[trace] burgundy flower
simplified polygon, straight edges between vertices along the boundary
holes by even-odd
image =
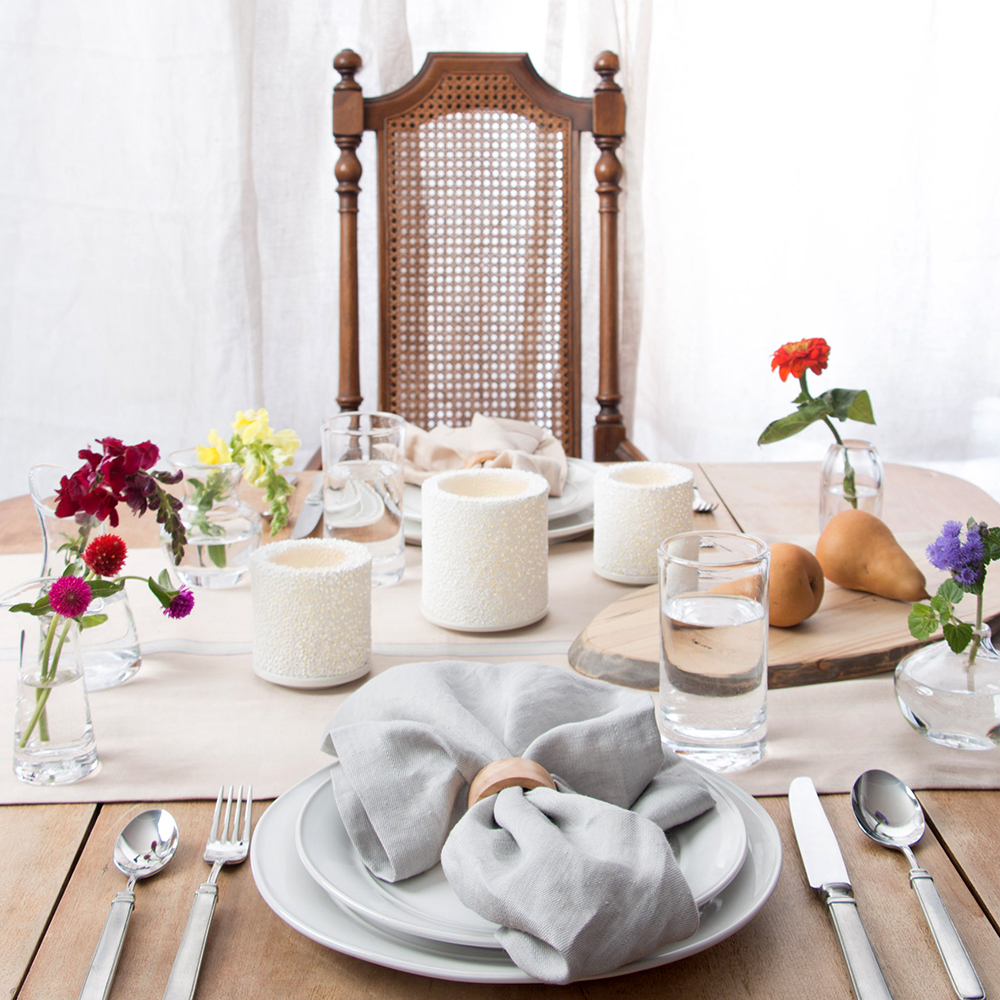
[[[112,577],[118,574],[122,568],[127,554],[127,545],[120,536],[112,534],[97,537],[88,545],[83,555],[84,563],[97,575],[103,577]]]
[[[76,619],[85,613],[92,600],[92,592],[89,584],[80,577],[72,576],[64,576],[55,581],[48,590],[49,604],[55,613],[64,617]]]
[[[189,588],[182,588],[173,598],[168,606],[163,608],[163,613],[167,616],[174,619],[184,618],[190,614],[195,604],[193,593]]]

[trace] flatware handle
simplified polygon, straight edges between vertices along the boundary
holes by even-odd
[[[847,886],[834,886],[824,886],[827,896],[827,904],[848,968],[857,1000],[892,1000],[892,996],[857,909],[856,903]]]
[[[89,970],[78,1000],[106,1000],[110,990],[133,909],[135,896],[132,891],[123,891],[116,895],[94,952]]]
[[[915,868],[910,871],[910,881],[916,893],[956,994],[964,1000],[982,1000],[985,996],[984,989],[955,926],[943,903],[931,876],[926,870]]]
[[[218,889],[214,883],[207,882],[201,884],[195,894],[194,900],[179,948],[175,957],[164,995],[162,1000],[192,1000],[195,992],[204,951],[217,899]]]

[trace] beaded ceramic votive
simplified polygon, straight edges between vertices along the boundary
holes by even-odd
[[[599,575],[613,581],[638,585],[658,582],[657,548],[669,536],[693,529],[693,475],[690,469],[669,463],[633,462],[599,469],[594,478],[594,568]]]
[[[537,473],[499,468],[448,471],[430,478],[422,485],[422,613],[431,623],[459,631],[500,631],[524,626],[542,618],[548,611],[547,480]]]
[[[370,668],[371,638],[371,555],[362,544],[336,539],[304,539],[279,542],[262,546],[251,559],[251,587],[254,631],[253,670],[264,679],[289,687],[326,687],[345,683],[364,675]]]

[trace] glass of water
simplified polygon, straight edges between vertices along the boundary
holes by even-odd
[[[770,553],[767,544],[754,537],[726,531],[695,531],[670,536],[658,548],[661,651],[660,656],[659,721],[663,742],[671,749],[717,771],[732,771],[752,766],[761,759],[765,747],[768,644],[768,580]]]
[[[405,544],[403,528],[404,419],[398,415],[381,412],[346,412],[326,419],[322,429],[322,450],[324,478],[324,537],[344,539],[364,544],[372,555],[372,585],[393,585],[402,578],[405,564]]]

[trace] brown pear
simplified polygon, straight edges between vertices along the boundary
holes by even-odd
[[[914,602],[928,597],[924,575],[897,542],[890,529],[877,517],[861,510],[848,509],[835,516],[827,525],[817,542],[816,555],[826,578],[839,586],[901,601]]]
[[[825,589],[823,569],[814,555],[800,546],[789,543],[777,542],[770,545],[769,604],[769,623],[778,627],[791,627],[807,619],[817,611],[822,601]]]

